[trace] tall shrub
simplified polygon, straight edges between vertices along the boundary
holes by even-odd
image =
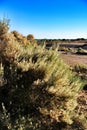
[[[16,41],[9,38],[9,42],[8,42],[6,47],[3,50],[2,57],[2,61],[4,68],[4,78],[6,82],[6,83],[0,90],[1,97],[0,98],[0,104],[4,104],[6,109],[10,114],[12,119],[18,118],[19,115],[23,116],[26,115],[30,115],[31,118],[32,116],[32,124],[34,125],[33,129],[40,128],[41,128],[41,124],[46,124],[46,121],[50,122],[51,125],[54,122],[58,123],[59,122],[64,122],[70,124],[71,124],[75,115],[74,110],[77,104],[77,99],[79,91],[81,87],[81,83],[80,82],[70,70],[68,66],[64,64],[59,54],[55,49],[55,51],[51,50],[46,50],[43,46],[43,48],[35,44],[27,44],[26,46]],[[36,124],[34,123],[36,120]]]

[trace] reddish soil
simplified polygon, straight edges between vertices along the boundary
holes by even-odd
[[[64,62],[65,62],[70,65],[72,66],[77,65],[87,65],[87,55],[83,55],[71,54],[70,53],[66,54],[62,53],[64,54],[61,54],[62,59],[63,57]]]
[[[66,62],[68,64],[73,66],[74,65],[78,64],[79,65],[84,65],[82,64],[87,65],[87,55],[82,55],[67,53],[68,54],[64,53],[61,53],[61,55],[65,63]],[[75,44],[77,46],[87,44],[87,41],[85,41],[79,40],[81,41],[76,41],[68,43],[64,43],[66,44],[70,46],[71,46],[71,49]]]

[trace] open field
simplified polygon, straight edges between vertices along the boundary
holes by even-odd
[[[66,47],[67,49],[63,51],[60,51],[61,57],[63,58],[64,62],[71,66],[78,65],[87,65],[87,54],[78,53],[78,55],[75,51],[74,53],[69,50],[70,49],[75,49],[79,50],[77,49],[82,48],[84,52],[85,51],[87,50],[87,43],[86,43],[82,41],[80,42],[75,41],[73,42],[69,42],[71,43],[66,42],[68,43],[64,43],[60,44],[63,46],[61,47]]]
[[[69,54],[61,53],[61,57],[63,58],[64,62],[65,62],[70,65],[73,66],[78,64],[79,65],[84,65],[82,64],[87,65],[87,55],[81,55],[73,54],[67,53]]]

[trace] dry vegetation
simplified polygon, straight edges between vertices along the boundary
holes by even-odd
[[[61,56],[65,63],[69,65],[69,67],[70,65],[73,71],[77,76],[81,78],[81,82],[82,81],[84,85],[83,89],[80,93],[77,102],[78,100],[78,106],[77,104],[76,112],[80,112],[78,113],[84,115],[87,120],[87,55],[81,55],[66,53],[61,53]],[[87,129],[87,125],[86,123],[86,128],[83,128],[86,130]],[[78,123],[77,125],[79,125]]]
[[[84,114],[82,111],[78,106],[78,101],[80,105],[79,95],[81,92],[83,82],[71,71],[69,66],[64,63],[57,50],[46,50],[45,47],[41,47],[37,45],[36,41],[33,36],[31,38],[31,35],[26,37],[22,36],[22,35],[15,31],[10,33],[8,33],[9,26],[8,21],[7,22],[4,18],[0,23],[0,52],[1,66],[0,73],[2,80],[2,82],[0,88],[0,124],[1,130],[85,130],[86,128],[86,111]]]

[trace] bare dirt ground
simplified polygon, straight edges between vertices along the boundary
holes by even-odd
[[[63,53],[59,52],[61,53],[61,57],[63,58],[64,62],[65,62],[70,65],[72,66],[78,64],[79,65],[83,65],[83,64],[87,65],[87,55],[74,54],[70,53]],[[87,41],[82,42],[84,41],[76,41],[72,42],[63,44],[66,46],[66,44],[68,48],[71,48],[69,47],[74,48],[76,45],[78,49],[79,46],[85,45],[83,44],[87,45]]]
[[[67,63],[67,64],[72,66],[77,65],[84,65],[82,64],[87,65],[87,55],[82,55],[72,54],[68,53],[68,54],[61,53],[61,56],[65,63]]]

